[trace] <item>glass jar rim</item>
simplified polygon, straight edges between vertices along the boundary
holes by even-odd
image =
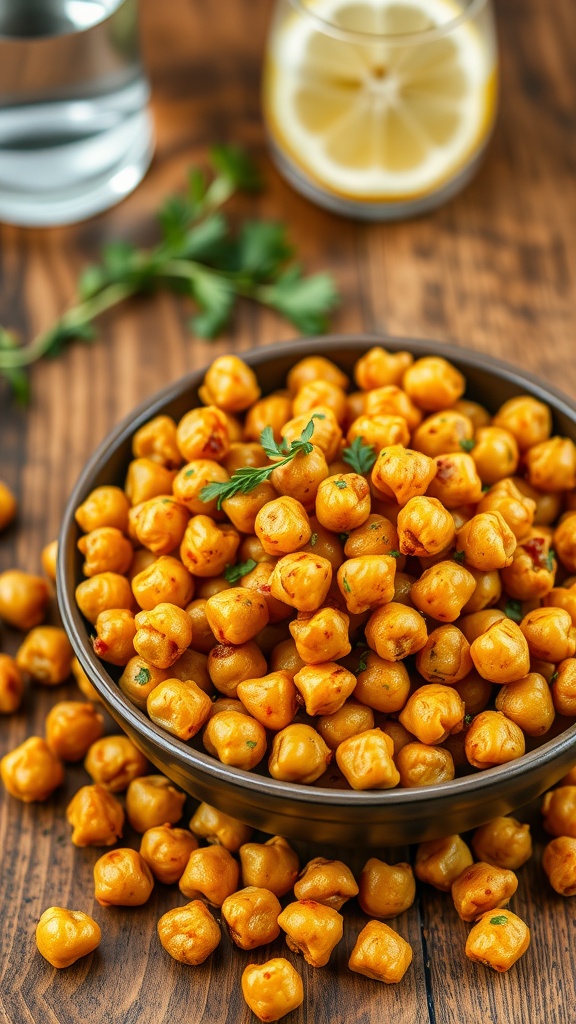
[[[489,4],[491,0],[466,0],[467,6],[462,11],[446,22],[428,29],[405,33],[373,33],[344,28],[323,17],[313,10],[308,0],[288,0],[289,5],[314,23],[319,31],[345,42],[368,45],[386,42],[390,45],[415,45],[441,38],[453,31],[462,24],[476,17],[482,9]]]

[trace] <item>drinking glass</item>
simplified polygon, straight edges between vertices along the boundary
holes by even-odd
[[[135,188],[145,173],[153,154],[153,129],[148,107],[149,87],[140,61],[137,0],[0,0],[0,220],[22,225],[45,226],[81,220],[115,204]]]
[[[427,212],[450,198],[466,184],[477,169],[491,133],[497,104],[497,52],[491,0],[277,0],[268,40],[263,83],[263,109],[272,156],[281,172],[296,189],[313,201],[340,214],[371,220],[394,220]]]

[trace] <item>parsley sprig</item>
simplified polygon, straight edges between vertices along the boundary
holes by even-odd
[[[283,224],[248,220],[235,232],[220,209],[237,191],[255,192],[260,188],[260,176],[242,149],[232,146],[215,146],[210,153],[211,174],[207,176],[198,167],[191,170],[186,195],[170,197],[159,212],[160,241],[150,249],[139,249],[123,240],[104,246],[100,264],[88,267],[80,277],[76,302],[49,328],[25,346],[15,333],[0,326],[0,376],[6,379],[20,402],[29,400],[28,368],[42,358],[56,357],[71,341],[92,341],[96,335],[93,321],[102,313],[134,295],[146,295],[164,288],[191,298],[197,309],[189,324],[195,335],[212,339],[227,326],[238,298],[247,297],[280,313],[305,334],[321,333],[327,327],[329,315],[339,299],[333,279],[325,272],[306,277],[298,264],[291,261],[293,253]]]
[[[251,572],[257,566],[257,562],[253,559],[249,559],[245,562],[234,565],[227,565],[224,572],[225,579],[232,585],[237,584],[243,577]]]
[[[314,431],[314,419],[325,419],[323,414],[314,413],[299,437],[290,443],[283,437],[280,443],[276,442],[272,426],[265,426],[260,435],[260,443],[269,459],[279,459],[266,467],[257,468],[245,466],[235,470],[229,481],[211,483],[202,488],[199,497],[205,504],[217,498],[217,508],[221,510],[223,501],[239,493],[246,494],[268,480],[274,470],[289,463],[299,454],[308,454],[314,449],[310,441]]]
[[[355,472],[362,475],[371,471],[375,463],[376,459],[375,447],[366,443],[359,435],[353,441],[351,445],[343,450],[342,455],[343,460],[348,463]]]

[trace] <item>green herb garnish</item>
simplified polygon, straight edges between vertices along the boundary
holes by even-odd
[[[350,446],[344,449],[342,453],[343,460],[347,462],[355,472],[362,475],[370,472],[374,465],[376,460],[376,455],[374,446],[365,443],[361,437],[356,437]]]
[[[475,446],[476,442],[472,439],[461,439],[459,442],[460,447],[466,452],[471,452]]]
[[[309,542],[312,547],[316,545],[318,538],[318,533],[315,532],[311,534],[310,542]]]
[[[351,593],[351,588],[346,575],[344,575],[343,578],[343,585],[344,589],[347,593]]]
[[[349,533],[345,532],[343,532],[338,534],[339,539],[343,545],[344,544],[345,544],[349,538]]]
[[[336,480],[335,482],[335,486],[340,489],[345,489],[349,486],[348,485],[345,480]]]
[[[548,572],[553,572],[555,567],[555,553],[553,549],[550,549],[543,558],[544,566]]]
[[[246,742],[246,746],[247,746],[252,749],[256,747],[257,744],[256,741],[248,740]]]
[[[392,557],[396,559],[402,557],[401,552],[396,549],[392,549],[386,553],[388,557]]]
[[[453,559],[458,563],[460,564],[464,563],[465,559],[465,552],[463,551],[454,551],[453,555]]]
[[[497,925],[501,925],[506,924],[508,920],[507,916],[503,915],[499,915],[490,919],[490,924]]]
[[[523,617],[522,610],[522,606],[519,600],[509,598],[504,607],[505,615],[517,623],[521,622]]]
[[[257,562],[253,559],[249,559],[245,562],[234,565],[227,565],[224,572],[224,577],[230,584],[234,585],[239,582],[240,579],[252,571],[257,566]]]
[[[355,670],[355,675],[359,675],[359,674],[367,669],[367,658],[370,652],[368,651],[364,651],[361,656],[356,669]]]
[[[139,685],[145,685],[150,682],[151,674],[149,670],[145,667],[141,667],[136,675],[135,674],[134,681]]]

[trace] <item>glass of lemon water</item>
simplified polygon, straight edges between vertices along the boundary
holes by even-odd
[[[288,181],[310,200],[341,214],[369,220],[395,220],[427,212],[450,198],[470,180],[480,162],[493,126],[497,101],[497,50],[491,0],[277,0],[265,61],[263,88],[264,115],[273,158]]]

